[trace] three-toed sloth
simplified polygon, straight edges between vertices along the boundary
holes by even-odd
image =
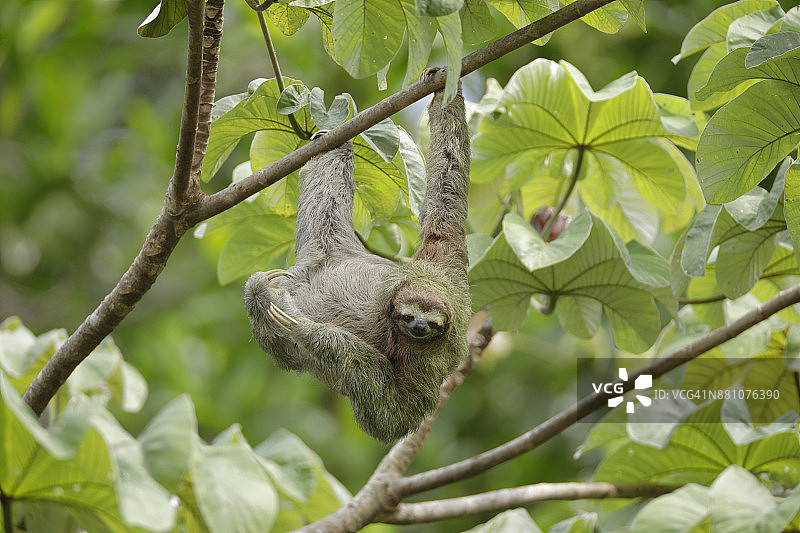
[[[436,93],[428,109],[431,139],[426,171],[427,188],[420,214],[420,245],[410,262],[400,265],[368,252],[355,234],[353,221],[354,181],[354,152],[350,141],[311,159],[301,170],[296,232],[296,265],[288,269],[254,273],[245,285],[245,301],[254,338],[280,368],[309,372],[331,389],[350,398],[356,421],[363,431],[383,442],[391,442],[414,430],[438,402],[440,384],[468,354],[466,331],[471,309],[467,276],[468,261],[465,234],[470,159],[469,138],[461,90],[452,102],[442,107],[442,91]]]

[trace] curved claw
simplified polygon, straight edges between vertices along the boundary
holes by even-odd
[[[433,75],[438,72],[446,69],[443,67],[428,67],[424,69],[420,75],[419,80],[423,80],[427,77]]]
[[[270,307],[268,313],[270,318],[287,331],[291,332],[293,327],[297,324],[297,320],[296,320],[274,304],[275,303],[270,303]]]
[[[328,133],[330,131],[325,129],[322,129],[312,134],[311,139],[312,141]]]
[[[281,269],[275,269],[264,272],[266,276],[267,280],[271,280],[277,277],[281,276],[285,276],[291,278],[295,278],[294,274],[287,270]]]

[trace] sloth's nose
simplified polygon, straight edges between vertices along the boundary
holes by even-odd
[[[418,319],[414,320],[409,329],[412,335],[416,337],[421,337],[426,335],[429,331],[428,326],[426,321]]]

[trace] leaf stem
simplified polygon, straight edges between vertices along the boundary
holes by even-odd
[[[569,182],[568,187],[566,192],[560,201],[552,217],[547,222],[542,232],[542,237],[545,242],[547,242],[553,225],[561,213],[575,188],[583,162],[586,146],[580,144],[577,148],[578,152],[577,161]]]
[[[4,533],[14,533],[13,520],[11,505],[12,501],[11,497],[5,494],[0,494],[0,501],[2,504],[2,508],[4,528]]]
[[[276,79],[279,90],[282,94],[285,89],[283,78],[275,49],[262,10],[256,11],[265,42]],[[292,113],[287,116],[295,133],[299,138],[306,140],[309,139],[309,134],[302,129]]]

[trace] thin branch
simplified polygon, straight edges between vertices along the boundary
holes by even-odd
[[[277,84],[281,95],[285,89],[283,77],[277,56],[265,18],[261,9],[256,12],[268,52]],[[288,118],[295,133],[298,137],[304,140],[310,139],[308,133],[303,130],[298,123],[293,113],[289,113]]]
[[[573,406],[563,411],[526,433],[498,447],[467,459],[441,468],[414,475],[397,481],[395,489],[401,497],[429,490],[477,475],[539,446],[589,414],[605,406],[610,394],[601,392],[586,396]],[[667,357],[656,361],[629,376],[629,380],[621,383],[624,391],[631,390],[635,379],[643,373],[658,377],[709,350],[731,339],[786,307],[800,302],[800,284],[781,292],[731,323],[717,329],[694,341]]]
[[[186,86],[177,154],[174,174],[170,181],[163,208],[146,238],[141,250],[127,271],[113,289],[56,352],[33,380],[24,396],[24,400],[37,414],[41,414],[50,400],[74,370],[125,317],[152,285],[165,266],[168,259],[181,237],[191,225],[185,222],[185,213],[203,197],[198,187],[189,195],[191,165],[195,142],[200,97],[202,61],[203,6],[201,0],[192,0],[189,4],[189,41]]]
[[[314,523],[297,530],[301,532],[348,533],[356,531],[375,520],[376,515],[395,509],[400,499],[392,487],[408,467],[422,445],[444,403],[448,400],[453,391],[461,384],[474,366],[493,335],[489,314],[485,310],[477,313],[472,320],[467,334],[469,341],[469,355],[459,368],[441,385],[439,402],[436,409],[423,422],[418,429],[401,440],[386,454],[367,482],[350,502],[333,513]]]
[[[192,166],[192,176],[200,176],[203,162],[210,134],[211,114],[215,98],[216,81],[223,25],[223,10],[224,0],[206,0],[203,34],[203,54],[200,101],[199,108],[198,126],[195,143]]]
[[[393,513],[380,517],[381,522],[396,524],[409,524],[429,522],[477,514],[484,512],[501,510],[542,501],[617,498],[652,498],[674,491],[679,486],[646,483],[636,484],[616,484],[600,482],[543,483],[498,490],[464,497],[407,504],[399,504]]]
[[[395,93],[332,130],[327,134],[303,146],[250,176],[205,199],[200,208],[193,215],[192,221],[196,223],[211,217],[235,205],[298,169],[312,157],[341,144],[431,93],[444,87],[446,74],[442,72],[414,83],[406,90]],[[579,0],[464,57],[462,61],[462,77],[491,62],[611,2],[613,0]]]
[[[182,112],[178,145],[173,175],[169,183],[167,194],[167,210],[172,215],[178,216],[188,207],[187,202],[190,186],[190,180],[198,122],[201,86],[203,50],[203,4],[201,0],[191,0],[189,4],[188,17],[188,54],[185,93]]]

